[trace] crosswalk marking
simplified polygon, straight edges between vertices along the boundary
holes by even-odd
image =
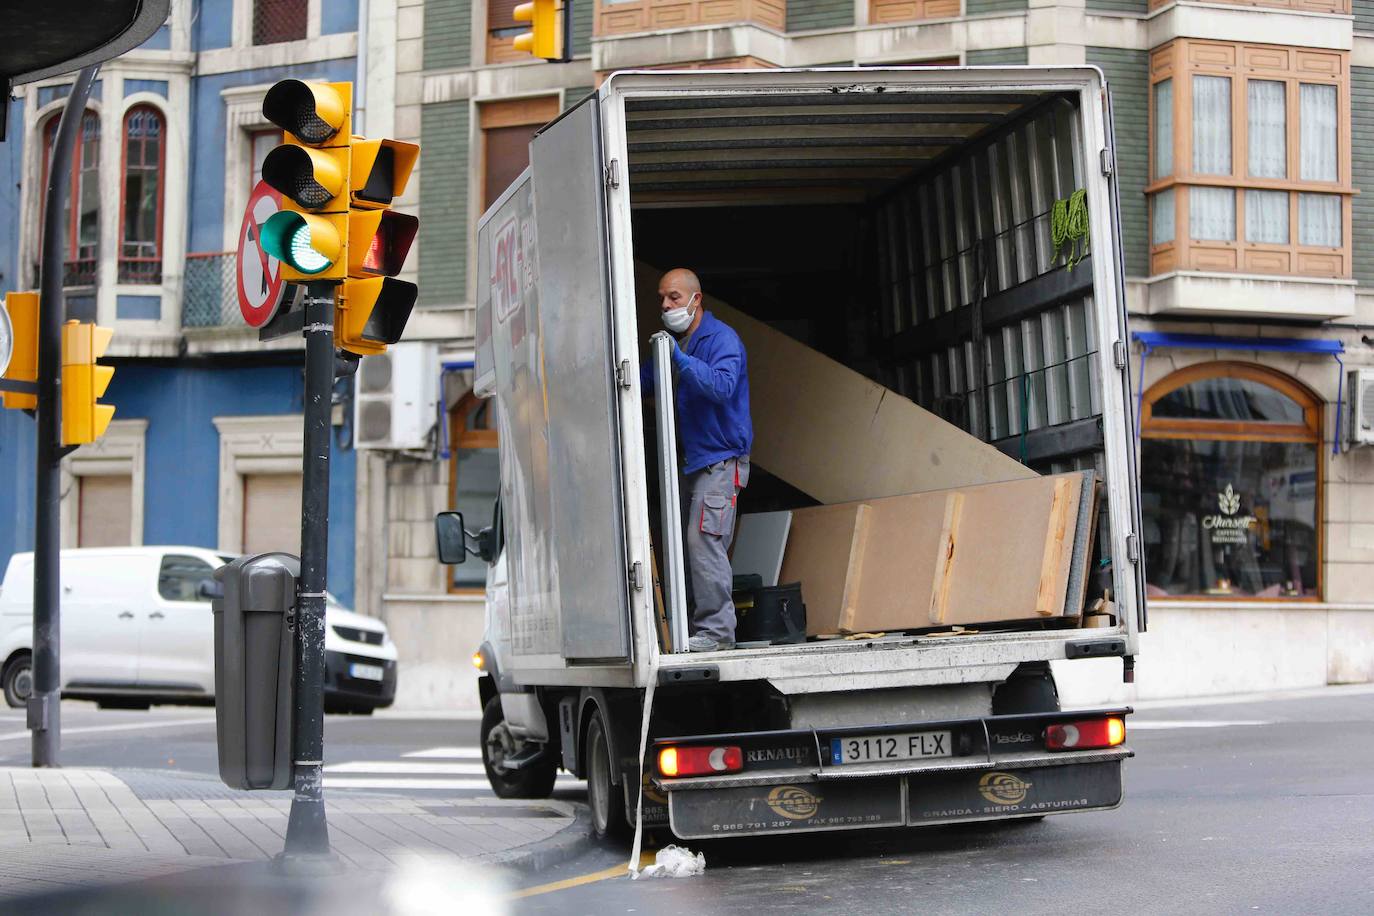
[[[472,790],[482,790],[490,793],[490,786],[485,778],[479,779],[430,779],[395,777],[389,778],[379,778],[336,776],[326,775],[324,782],[325,788],[390,789]]]
[[[404,758],[435,758],[458,759],[481,759],[481,749],[477,747],[436,747],[427,749],[408,752],[400,755]]]
[[[362,773],[406,775],[485,775],[484,765],[479,762],[455,763],[415,762],[403,761],[350,761],[324,767],[325,773],[355,774]]]

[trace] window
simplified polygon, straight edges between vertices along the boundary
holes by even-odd
[[[1349,79],[1348,54],[1268,45],[1248,45],[1180,39],[1157,49],[1152,56],[1151,146],[1152,182],[1150,186],[1152,274],[1191,269],[1343,278],[1351,275]]]
[[[524,0],[487,0],[487,44],[486,63],[490,64],[514,61],[529,61],[534,59],[527,53],[514,49],[511,42],[513,37],[530,29],[529,23],[515,20],[513,14],[515,7]]]
[[[161,282],[161,245],[162,181],[164,162],[164,121],[160,112],[151,106],[139,105],[129,111],[124,120],[124,153],[121,237],[118,271],[119,282],[156,284]]]
[[[482,131],[482,153],[483,209],[489,208],[529,164],[529,144],[539,127],[556,117],[560,111],[557,99],[554,95],[530,99],[481,104],[479,121]]]
[[[249,195],[262,179],[262,165],[267,155],[277,146],[281,144],[283,138],[282,131],[275,129],[251,131],[249,135],[250,157],[249,167],[250,171],[248,190]]]
[[[1143,521],[1145,530],[1147,595],[1154,597],[1200,596],[1242,598],[1315,598],[1319,595],[1321,474],[1320,400],[1292,379],[1263,367],[1238,363],[1211,363],[1180,370],[1150,388],[1143,397],[1141,457]]]
[[[167,601],[209,602],[198,594],[200,583],[212,579],[214,571],[210,564],[197,557],[182,555],[167,555],[162,558],[158,582],[159,595]]]
[[[498,436],[495,426],[495,402],[468,394],[450,411],[451,462],[450,467],[450,505],[463,514],[465,526],[471,532],[492,524],[494,507],[499,491],[500,477],[498,451]],[[487,565],[471,560],[451,567],[450,591],[483,588],[486,581]]]
[[[252,40],[254,45],[264,45],[303,39],[307,37],[308,0],[253,0]]]
[[[64,268],[64,286],[94,286],[98,269],[100,226],[99,150],[100,136],[100,119],[97,113],[88,110],[82,118],[73,152],[67,220],[66,260]],[[46,189],[51,155],[55,145],[60,116],[55,113],[44,127],[43,159],[41,188]]]
[[[77,478],[77,495],[78,499],[76,547],[97,547],[128,546],[133,543],[131,527],[131,507],[133,499],[133,477],[127,474],[103,474],[98,476],[84,475]]]

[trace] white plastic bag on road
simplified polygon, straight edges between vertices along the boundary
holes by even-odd
[[[654,863],[642,869],[639,876],[648,877],[685,878],[702,874],[705,869],[705,859],[703,854],[699,853],[694,854],[688,849],[674,845],[668,845],[657,852]]]

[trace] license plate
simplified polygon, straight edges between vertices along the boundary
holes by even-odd
[[[349,672],[350,676],[356,679],[362,679],[378,681],[383,680],[384,674],[384,668],[380,666],[352,663],[349,667]]]
[[[831,739],[831,763],[836,765],[952,756],[951,731],[918,732],[837,738]]]

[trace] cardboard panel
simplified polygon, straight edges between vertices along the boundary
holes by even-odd
[[[802,598],[807,606],[807,635],[839,633],[841,618],[855,601],[867,532],[867,505],[860,502],[842,505],[813,507],[794,511],[779,581],[783,583],[802,582]]]
[[[755,434],[752,461],[820,502],[837,503],[1038,476],[1030,469],[898,394],[706,294],[707,308],[738,333],[746,349],[751,392],[751,411]],[[656,287],[661,271],[641,264],[636,273],[641,336],[644,341],[661,326]]]
[[[792,519],[792,511],[741,514],[731,553],[731,566],[733,575],[757,574],[762,576],[764,586],[771,587],[779,584],[779,576]]]

